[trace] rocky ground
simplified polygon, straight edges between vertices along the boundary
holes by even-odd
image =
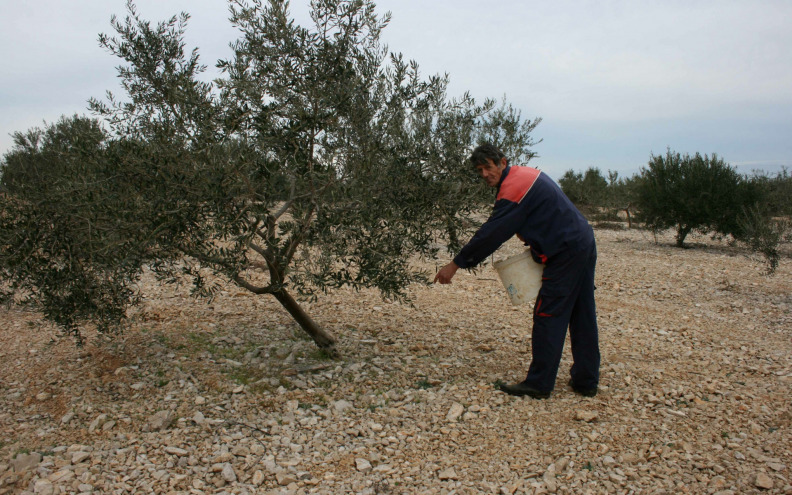
[[[18,308],[0,309],[0,493],[372,493],[643,493],[792,494],[792,264],[787,252],[775,277],[766,277],[761,262],[742,249],[701,236],[690,238],[692,249],[676,249],[670,232],[656,239],[644,230],[597,230],[599,253],[597,296],[603,359],[600,393],[594,398],[579,397],[566,385],[570,363],[568,346],[554,393],[548,401],[509,397],[493,388],[495,380],[519,381],[527,370],[530,342],[530,306],[511,307],[492,267],[457,275],[452,285],[413,288],[414,306],[382,301],[375,292],[338,291],[307,306],[311,315],[340,339],[341,360],[331,360],[316,350],[274,300],[229,287],[208,305],[170,288],[152,287],[134,326],[113,341],[89,335],[85,348],[77,348],[34,314]],[[510,243],[506,254],[521,249]]]

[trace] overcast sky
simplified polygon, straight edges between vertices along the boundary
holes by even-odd
[[[568,169],[582,171],[592,166],[630,176],[646,165],[651,154],[663,154],[667,148],[683,153],[716,153],[744,173],[757,169],[774,172],[792,164],[792,3],[787,0],[732,1],[726,0],[601,1],[475,0],[379,0],[378,12],[392,12],[392,22],[382,35],[390,49],[418,62],[424,74],[449,73],[451,97],[469,90],[476,99],[505,97],[527,117],[544,119],[534,132],[540,157],[532,162],[557,179]],[[99,32],[111,34],[110,15],[126,16],[125,0],[31,0],[0,0],[0,154],[12,147],[11,133],[58,120],[61,115],[87,114],[87,100],[111,90],[117,94],[116,59],[98,46]],[[198,46],[203,62],[212,68],[217,59],[230,56],[228,45],[238,34],[227,22],[227,3],[223,0],[138,0],[138,10],[144,18],[157,22],[184,10],[192,16],[186,35],[189,47]],[[307,24],[307,1],[291,1],[292,11],[300,23]]]

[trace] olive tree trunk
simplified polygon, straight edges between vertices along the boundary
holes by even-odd
[[[323,329],[307,314],[293,297],[283,289],[271,293],[290,314],[306,333],[311,337],[318,347],[332,356],[337,356],[337,351],[335,348],[336,338],[332,335]]]

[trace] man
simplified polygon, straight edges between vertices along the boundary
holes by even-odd
[[[448,285],[459,268],[471,268],[484,260],[515,234],[527,245],[536,261],[545,264],[542,277],[543,282],[534,306],[532,337],[532,360],[525,381],[512,385],[500,384],[499,389],[509,394],[543,399],[548,397],[554,388],[568,326],[570,332],[573,360],[570,384],[577,393],[590,397],[597,394],[600,358],[594,294],[594,279],[596,260],[596,248],[592,227],[552,180],[536,168],[509,166],[507,159],[499,149],[489,144],[476,147],[469,159],[488,186],[499,188],[491,216],[452,261],[439,270],[433,281]]]

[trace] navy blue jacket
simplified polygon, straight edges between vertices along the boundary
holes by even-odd
[[[553,180],[539,170],[529,167],[507,166],[502,174],[494,207],[491,215],[453,260],[461,268],[474,267],[489,256],[516,233],[530,248],[534,259],[540,263],[552,262],[554,257],[570,252],[581,252],[591,248],[594,243],[593,230],[586,220]]]

